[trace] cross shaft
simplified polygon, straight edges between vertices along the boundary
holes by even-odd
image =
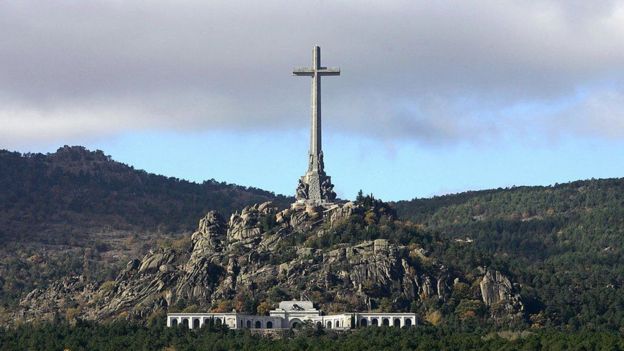
[[[321,76],[340,76],[340,68],[329,68],[321,66],[321,54],[319,46],[315,46],[313,50],[313,63],[312,67],[297,68],[293,70],[293,75],[300,76],[307,76],[312,77],[312,84],[311,107],[312,112],[311,121],[310,156],[309,171],[323,172],[323,164],[319,159],[322,155],[321,111]]]

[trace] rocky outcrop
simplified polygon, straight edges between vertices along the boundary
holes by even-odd
[[[277,288],[290,297],[309,296],[325,296],[319,302],[343,305],[355,309],[376,308],[381,300],[404,301],[435,299],[444,300],[452,293],[449,285],[456,277],[418,246],[407,247],[384,239],[362,241],[356,244],[338,243],[322,247],[308,246],[309,242],[327,235],[330,231],[356,216],[361,216],[361,222],[369,211],[354,203],[317,206],[296,205],[280,212],[270,202],[246,207],[239,213],[233,214],[227,223],[217,212],[210,212],[200,220],[197,230],[191,235],[192,247],[190,252],[165,248],[154,250],[141,259],[131,260],[114,281],[96,287],[75,281],[35,291],[24,298],[21,313],[26,317],[66,308],[70,304],[81,306],[80,317],[90,319],[104,319],[119,316],[144,318],[155,310],[168,310],[191,305],[202,310],[209,310],[223,301],[233,301],[242,294],[260,301],[269,298],[268,292]],[[480,282],[485,305],[492,306],[508,301],[512,309],[519,300],[509,279],[495,271],[488,271]]]
[[[265,203],[248,206],[243,209],[240,214],[236,213],[232,214],[228,223],[227,230],[227,239],[228,243],[240,243],[244,245],[249,245],[261,238],[261,234],[263,233],[263,219],[269,217],[273,218],[277,210],[270,202],[265,202]]]
[[[496,320],[522,319],[523,315],[524,307],[521,300],[520,295],[516,293],[513,285],[510,279],[499,271],[487,269],[479,284],[482,300],[486,306],[489,306],[492,317]]]
[[[501,272],[493,270],[487,270],[480,283],[481,296],[483,301],[488,307],[505,301],[509,301],[513,298],[511,281],[504,275]]]
[[[98,287],[97,284],[87,281],[86,277],[82,276],[69,276],[53,283],[46,289],[39,288],[34,290],[21,299],[19,304],[21,308],[15,317],[20,320],[32,321],[35,320],[52,320],[58,317],[61,310],[65,312],[71,309],[76,311],[73,313],[80,314],[78,307],[82,305],[83,301],[87,301],[93,299]]]
[[[220,252],[224,249],[224,243],[228,226],[225,223],[225,221],[221,215],[214,211],[211,211],[200,220],[197,231],[193,233],[191,237],[193,246],[192,249],[192,253],[187,265],[188,269],[192,270],[195,265],[204,258],[214,254]]]
[[[156,252],[152,252],[144,257],[139,266],[138,271],[140,273],[152,273],[161,270],[168,265],[172,263],[175,258],[175,253],[171,250],[163,250]],[[127,267],[130,266],[134,267],[134,261],[130,261]]]

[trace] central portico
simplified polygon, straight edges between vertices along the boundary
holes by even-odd
[[[340,75],[340,68],[329,68],[321,66],[321,51],[319,46],[315,46],[313,50],[313,58],[312,67],[300,68],[293,69],[293,75],[300,76],[308,76],[312,78],[311,111],[311,127],[310,144],[308,164],[308,170],[305,175],[300,178],[296,193],[296,197],[298,201],[305,202],[310,204],[317,205],[333,201],[336,197],[330,177],[325,174],[324,167],[322,145],[321,110],[321,76],[336,76]]]

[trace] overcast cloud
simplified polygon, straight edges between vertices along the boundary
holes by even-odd
[[[542,134],[546,138],[567,134],[588,137],[624,138],[624,1],[547,1],[257,1],[54,1],[0,1],[0,148],[39,142],[55,142],[87,137],[104,137],[124,132],[151,129],[253,131],[271,129],[306,128],[309,109],[309,79],[290,76],[292,67],[310,65],[313,44],[323,47],[323,65],[342,67],[342,76],[323,79],[324,122],[330,130],[388,140],[403,140],[439,144],[493,139],[518,133]]]

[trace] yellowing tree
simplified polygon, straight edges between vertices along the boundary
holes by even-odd
[[[257,308],[257,314],[260,315],[268,315],[270,310],[271,310],[271,306],[268,302],[264,301],[260,303]]]

